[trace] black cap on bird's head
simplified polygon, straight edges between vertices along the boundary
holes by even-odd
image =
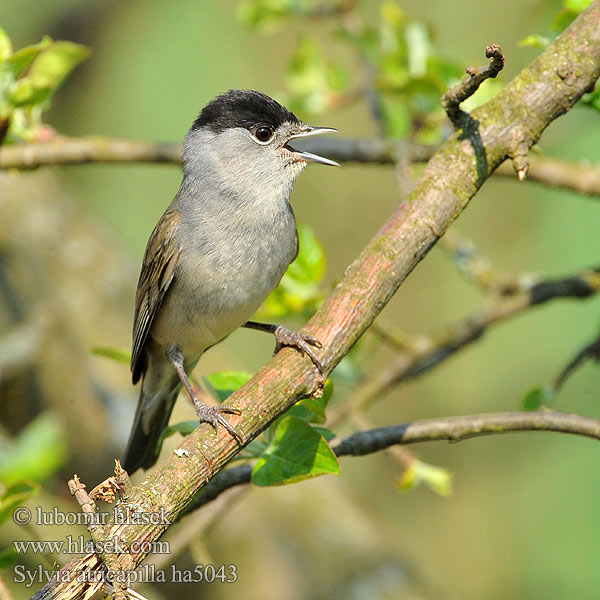
[[[288,143],[293,139],[338,131],[336,129],[324,127],[312,127],[300,120],[288,109],[270,97],[260,92],[252,90],[231,90],[216,97],[205,106],[191,127],[190,133],[200,130],[208,130],[217,135],[232,129],[242,128],[251,133],[253,140],[262,146],[275,146],[284,160],[299,163],[313,162],[337,166],[337,162],[308,152],[293,149]]]
[[[289,110],[270,97],[260,92],[252,90],[231,90],[216,97],[206,105],[191,128],[208,127],[217,133],[229,128],[240,127],[248,129],[258,124],[268,125],[276,129],[285,122],[301,124],[300,120]]]

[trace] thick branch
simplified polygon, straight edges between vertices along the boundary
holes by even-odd
[[[320,356],[327,374],[335,367],[370,325],[404,280],[466,206],[493,170],[510,155],[515,133],[526,131],[527,145],[533,145],[550,122],[571,108],[600,74],[600,0],[596,0],[544,53],[491,101],[473,112],[473,128],[453,135],[429,161],[407,201],[402,204],[345,272],[344,277],[304,330],[324,343]],[[171,521],[175,521],[192,497],[239,451],[235,442],[222,429],[216,437],[207,426],[200,426],[180,444],[177,452],[169,455],[133,490],[128,506],[144,512],[158,512],[161,508]],[[278,416],[300,399],[318,390],[320,377],[310,360],[300,356],[292,349],[284,348],[244,386],[228,399],[228,404],[242,410],[243,417],[231,416],[230,422],[247,442],[256,437]],[[127,545],[136,540],[154,541],[163,533],[167,526],[150,524],[124,525],[115,524],[110,531]],[[118,555],[120,566],[125,570],[134,568],[144,559],[144,552],[128,553]],[[569,65],[573,76],[564,79],[556,74],[556,67]],[[49,585],[39,597],[53,597],[61,583]],[[76,562],[70,569],[79,570]]]

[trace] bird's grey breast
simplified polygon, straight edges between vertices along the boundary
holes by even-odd
[[[218,189],[203,187],[193,195],[182,195],[179,201],[188,203],[185,222],[181,231],[184,241],[173,284],[185,293],[176,295],[187,300],[178,312],[184,314],[189,328],[196,328],[196,333],[188,332],[185,337],[203,337],[201,345],[219,341],[250,318],[277,285],[296,254],[297,246],[295,217],[288,201],[289,193],[246,198],[238,197]],[[181,345],[194,345],[192,340],[185,340]]]

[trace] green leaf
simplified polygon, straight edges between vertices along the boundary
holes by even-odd
[[[445,496],[451,495],[452,491],[452,481],[453,475],[451,471],[445,468],[429,464],[419,460],[415,459],[411,463],[405,470],[402,476],[396,483],[397,489],[404,492],[410,491],[422,483],[425,483],[431,490],[440,495]]]
[[[349,84],[349,75],[347,70],[339,63],[330,62],[327,66],[326,73],[326,79],[328,86],[332,91],[340,93],[346,90]]]
[[[247,27],[266,30],[274,30],[285,18],[293,13],[294,4],[299,4],[290,0],[245,0],[238,5],[237,16],[240,23]]]
[[[25,47],[16,52],[6,59],[2,66],[2,70],[9,73],[12,78],[15,79],[20,76],[27,67],[29,67],[42,50],[46,49],[52,42],[51,38],[45,36],[39,43]]]
[[[556,16],[551,26],[551,29],[557,32],[561,32],[568,27],[574,19],[591,4],[592,0],[564,0],[563,5],[563,9]]]
[[[410,131],[412,125],[411,112],[405,100],[400,98],[390,97],[382,97],[383,114],[386,136],[402,138],[407,136]]]
[[[568,27],[576,17],[591,4],[592,0],[564,0],[563,5],[563,9],[556,16],[551,25],[551,29],[557,32],[561,32]]]
[[[426,26],[422,23],[418,22],[411,22],[406,26],[405,35],[408,53],[408,69],[411,77],[423,77],[427,71],[430,48],[429,33]]]
[[[333,391],[333,383],[328,379],[325,384],[321,398],[306,398],[299,401],[295,404],[287,411],[286,416],[293,416],[310,423],[315,423],[322,424],[326,422],[325,409]]]
[[[42,127],[41,116],[51,97],[75,66],[89,56],[89,50],[81,45],[65,41],[54,42],[49,37],[45,37],[37,44],[25,47],[15,53],[11,53],[10,41],[4,32],[0,30],[0,119],[9,121],[8,141],[35,140]]]
[[[239,371],[220,371],[204,377],[204,381],[212,395],[221,403],[228,398],[228,397],[252,378],[252,374],[247,372]]]
[[[286,101],[292,109],[302,114],[318,114],[329,108],[337,106],[341,92],[347,89],[349,81],[349,75],[342,63],[328,59],[322,51],[320,44],[315,37],[304,35],[299,40],[295,51],[286,66],[285,81],[291,96]]]
[[[245,0],[238,4],[237,16],[238,20],[241,24],[250,28],[258,29],[266,31],[272,31],[277,29],[284,21],[287,17],[294,16],[310,16],[313,10],[329,5],[335,6],[336,2],[330,0],[328,3],[322,3],[322,0]]]
[[[564,0],[564,8],[577,14],[579,14],[585,10],[592,2],[592,0]]]
[[[327,442],[329,442],[336,437],[336,434],[334,433],[330,430],[326,428],[317,426],[313,426],[313,429],[319,433]]]
[[[313,313],[321,302],[323,295],[320,284],[326,270],[326,259],[325,252],[314,232],[309,226],[300,224],[298,228],[299,244],[299,252],[297,258],[292,263],[283,277],[279,285],[269,296],[257,313],[258,318],[279,318],[292,315]]]
[[[54,414],[47,412],[40,415],[30,422],[13,443],[7,447],[2,448],[0,456],[0,481],[7,485],[22,480],[43,481],[63,465],[67,457],[67,449],[62,422]]]
[[[11,55],[12,51],[12,46],[11,41],[5,30],[0,27],[0,64],[5,60]]]
[[[259,486],[281,485],[293,483],[326,474],[332,474],[339,475],[340,469],[338,460],[325,439],[313,428],[298,417],[288,416],[281,420],[278,426],[273,439],[266,451],[259,459],[254,467],[252,475],[252,482]]]
[[[299,252],[297,258],[290,266],[288,270],[289,276],[299,282],[308,284],[320,282],[325,272],[326,264],[325,252],[313,229],[306,224],[298,226],[299,244]]]
[[[33,482],[27,481],[19,481],[6,488],[0,499],[0,525],[10,518],[16,508],[24,503],[34,496],[39,492],[39,486]]]
[[[523,400],[522,407],[522,411],[537,411],[543,406],[551,406],[553,405],[556,393],[552,387],[548,386],[538,386],[529,390],[526,394]]]
[[[394,1],[385,1],[380,4],[380,17],[379,38],[381,51],[385,54],[397,54],[398,52],[405,53],[404,42],[402,38],[406,24],[406,15],[404,11],[398,3]]]
[[[561,10],[556,16],[553,21],[551,25],[551,29],[556,32],[559,33],[566,29],[575,19],[579,14],[575,12],[570,10]]]
[[[29,105],[42,104],[49,98],[52,91],[49,86],[41,87],[37,86],[27,77],[17,80],[12,87],[8,97],[9,103],[14,107],[20,107]]]
[[[90,53],[89,49],[82,45],[67,41],[56,41],[40,53],[34,61],[30,68],[28,75],[34,85],[39,88],[49,88],[53,92],[58,88],[75,67],[88,57]]]
[[[581,102],[585,105],[590,107],[600,112],[600,85],[597,85],[594,91],[583,96]]]
[[[523,47],[534,47],[538,48],[543,49],[547,48],[551,42],[550,38],[535,34],[533,34],[526,37],[518,42],[518,46]]]
[[[17,560],[18,555],[14,547],[8,547],[0,550],[0,569],[4,569],[8,568],[13,567]]]
[[[380,17],[383,22],[395,28],[403,28],[406,22],[406,14],[398,2],[394,0],[386,0],[380,4]]]
[[[131,356],[130,352],[127,350],[111,347],[93,347],[90,352],[94,355],[101,356],[122,363],[129,365],[130,364]]]

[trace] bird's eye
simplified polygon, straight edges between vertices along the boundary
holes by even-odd
[[[273,130],[269,127],[263,126],[258,128],[255,132],[255,137],[261,142],[266,142],[271,139],[273,135]]]

